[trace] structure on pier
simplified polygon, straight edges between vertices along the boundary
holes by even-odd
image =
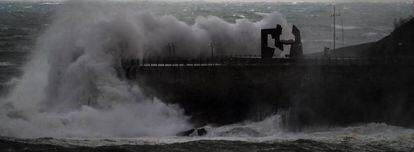
[[[268,29],[262,29],[261,32],[261,55],[262,59],[268,59],[273,57],[275,50],[275,48],[269,47],[268,40],[268,39],[269,34],[275,41],[274,46],[282,51],[284,50],[284,45],[291,45],[290,53],[291,54],[286,57],[294,58],[295,59],[302,58],[303,56],[303,49],[301,40],[301,36],[300,31],[294,24],[292,30],[292,34],[295,36],[294,40],[281,40],[280,36],[281,36],[283,28],[278,24],[276,28]]]
[[[149,97],[155,97],[166,103],[178,104],[191,119],[193,123],[224,125],[249,120],[261,120],[271,115],[289,110],[288,117],[283,119],[289,129],[299,129],[303,127],[322,125],[344,125],[364,122],[384,122],[391,125],[414,126],[411,116],[413,116],[414,96],[414,56],[367,56],[355,57],[333,56],[317,57],[303,56],[303,52],[300,31],[295,25],[292,29],[293,40],[281,40],[282,27],[278,25],[274,29],[262,29],[261,34],[261,55],[213,56],[206,58],[181,58],[170,55],[169,57],[150,57],[139,59],[122,59],[122,74],[131,82],[139,84],[144,94]],[[284,51],[284,45],[290,45],[290,54],[285,58],[274,58],[275,48]],[[268,40],[269,35],[274,39],[274,47],[268,45]],[[173,53],[176,48],[170,47]]]
[[[268,29],[262,29],[261,32],[261,56],[263,59],[272,58],[275,51],[275,48],[269,47],[268,40],[268,36],[270,35],[275,41],[274,46],[281,50],[285,50],[284,49],[282,42],[281,44],[280,37],[282,33],[282,29],[281,25],[277,25],[277,27],[276,28]]]

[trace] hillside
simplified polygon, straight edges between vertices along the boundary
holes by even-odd
[[[372,57],[395,56],[414,56],[414,18],[411,18],[396,28],[391,34],[380,40],[376,42],[367,43],[363,44],[340,48],[334,51],[330,51],[328,54],[329,56],[338,57],[346,56],[349,57]],[[322,56],[324,53],[316,53],[315,54],[311,54],[308,56]]]

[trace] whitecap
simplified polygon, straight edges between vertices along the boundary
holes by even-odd
[[[0,62],[0,66],[12,66],[13,64],[9,62]]]

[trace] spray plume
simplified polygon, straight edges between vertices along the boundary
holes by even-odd
[[[259,29],[268,28],[281,24],[286,28],[287,24],[278,13],[269,14],[261,21],[254,23],[247,20],[238,20],[234,23],[229,23],[217,17],[198,17],[193,25],[189,25],[176,19],[172,16],[157,16],[147,12],[143,12],[109,5],[97,2],[67,2],[55,16],[52,23],[44,33],[39,37],[26,66],[22,69],[24,73],[7,97],[0,99],[0,135],[18,137],[126,137],[149,136],[169,136],[192,127],[187,121],[188,117],[183,115],[181,109],[174,105],[167,105],[156,98],[148,98],[141,93],[140,88],[117,75],[121,58],[141,58],[148,54],[165,55],[167,43],[174,43],[177,47],[177,55],[185,57],[197,57],[209,55],[210,50],[209,45],[214,40],[217,54],[253,54],[259,50]]]

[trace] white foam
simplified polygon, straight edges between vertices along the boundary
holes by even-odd
[[[344,143],[356,145],[363,145],[375,143],[378,144],[382,144],[393,147],[397,147],[414,148],[414,130],[406,128],[388,125],[381,123],[371,123],[358,125],[347,127],[332,127],[312,128],[297,132],[293,132],[283,129],[280,115],[275,115],[259,122],[247,122],[225,126],[217,127],[212,127],[210,126],[204,127],[209,133],[205,136],[179,137],[175,136],[153,137],[121,138],[77,138],[45,139],[37,140],[36,143],[44,143],[60,145],[96,146],[121,145],[149,145],[170,144],[181,143],[204,140],[211,141],[239,141],[259,143],[267,143],[293,141],[301,139],[310,140],[328,143]]]
[[[0,66],[12,66],[13,64],[9,62],[0,62]]]
[[[335,28],[337,29],[352,30],[359,29],[362,27],[355,26],[351,26],[343,25],[345,26],[340,25],[337,24],[336,26],[335,24]],[[333,25],[331,25],[332,26],[333,28]]]
[[[174,105],[167,105],[158,99],[147,98],[141,93],[140,86],[135,85],[118,76],[117,72],[122,58],[142,58],[145,54],[157,52],[162,55],[168,54],[166,47],[168,43],[175,43],[177,56],[197,56],[210,55],[210,42],[214,40],[216,53],[242,54],[259,49],[259,29],[266,27],[275,27],[277,23],[287,27],[286,22],[279,13],[271,13],[261,21],[254,23],[244,19],[229,23],[217,17],[198,17],[193,25],[189,25],[171,16],[157,16],[152,14],[105,3],[76,1],[65,3],[45,32],[39,38],[27,64],[23,69],[24,73],[7,97],[0,100],[0,135],[25,138],[47,137],[70,138],[88,137],[111,138],[118,137],[169,136],[191,128],[191,124],[187,123],[188,117],[183,115],[181,109]]]

